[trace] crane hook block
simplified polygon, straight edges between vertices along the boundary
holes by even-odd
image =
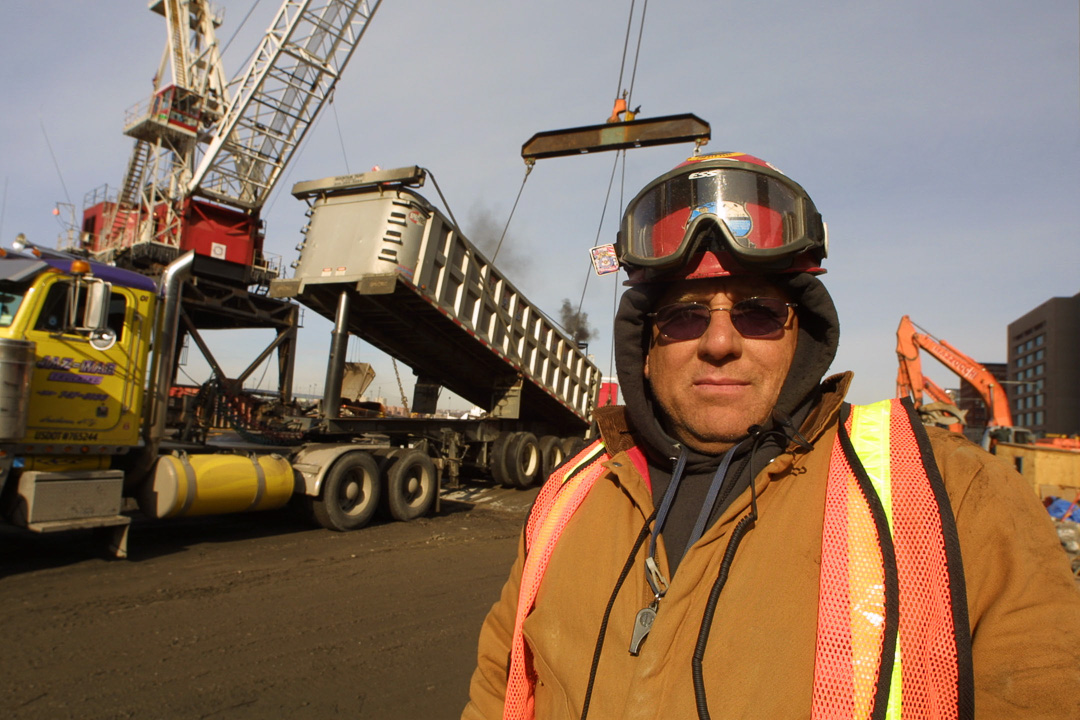
[[[710,138],[711,131],[708,123],[690,113],[621,122],[613,122],[537,133],[522,146],[522,158],[529,163],[537,159],[584,154],[593,152],[672,144],[692,141],[699,145],[706,143]]]
[[[626,99],[622,98],[617,98],[614,103],[614,104],[611,116],[608,118],[607,123],[615,123],[620,121],[622,116],[626,114],[628,109]]]

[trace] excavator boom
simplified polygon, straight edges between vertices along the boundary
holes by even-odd
[[[921,406],[924,391],[934,396],[934,390],[945,393],[927,380],[922,374],[920,353],[923,349],[974,387],[986,405],[990,414],[989,427],[1012,427],[1012,419],[1006,393],[1000,382],[982,365],[949,343],[917,328],[906,314],[901,320],[897,332],[897,351],[899,366],[897,385],[897,395],[901,397],[911,397],[917,408]]]

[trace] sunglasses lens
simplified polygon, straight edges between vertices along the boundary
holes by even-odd
[[[788,314],[788,305],[781,300],[772,298],[754,298],[738,302],[732,307],[730,312],[732,324],[739,333],[745,337],[763,337],[775,334],[783,328],[787,320]]]
[[[788,319],[788,304],[777,298],[752,298],[737,302],[727,310],[730,314],[731,322],[736,331],[745,338],[760,338],[774,335],[782,330]],[[709,325],[712,311],[708,306],[698,303],[678,303],[663,307],[655,313],[655,323],[658,330],[669,339],[679,341],[698,339],[705,333]]]
[[[669,305],[657,312],[655,322],[659,331],[670,339],[678,341],[696,339],[705,333],[710,320],[710,312],[708,307],[694,303]]]

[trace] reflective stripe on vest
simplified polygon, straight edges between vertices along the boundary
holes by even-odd
[[[813,709],[813,718],[894,720],[898,718],[961,719],[974,717],[970,638],[958,541],[951,508],[924,430],[909,403],[890,399],[872,405],[850,407],[832,448],[823,531]]]
[[[535,677],[530,656],[523,637],[523,622],[534,606],[537,592],[555,545],[566,525],[604,470],[603,463],[610,459],[601,441],[596,441],[553,473],[541,489],[528,520],[525,533],[527,553],[523,568],[511,645],[509,670],[503,716],[504,720],[531,720],[534,716],[534,699]]]
[[[910,718],[966,720],[973,717],[973,684],[968,623],[958,541],[949,503],[924,430],[907,401],[892,400],[868,406],[853,406],[839,429],[832,453],[826,492],[812,717],[848,720]],[[605,468],[602,464],[610,458],[598,441],[563,466],[541,489],[526,526],[526,554],[512,639],[503,720],[533,720],[535,677],[522,626],[533,607],[548,562],[560,534]]]

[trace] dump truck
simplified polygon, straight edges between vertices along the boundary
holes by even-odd
[[[367,524],[379,507],[393,519],[408,520],[427,513],[436,503],[440,486],[482,476],[512,487],[527,487],[586,441],[601,385],[600,371],[581,348],[510,283],[443,213],[416,192],[427,173],[414,167],[297,184],[293,193],[311,205],[294,277],[272,282],[269,295],[286,302],[297,302],[334,322],[323,396],[317,413],[289,418],[298,436],[288,445],[207,439],[195,443],[180,437],[171,422],[170,403],[178,365],[177,335],[184,293],[196,257],[190,252],[170,263],[157,279],[66,253],[39,249],[2,251],[0,268],[0,519],[39,533],[92,527],[111,528],[114,553],[124,556],[133,508],[154,519],[281,508],[294,499],[306,506],[317,523],[334,530],[352,530]],[[358,336],[412,368],[418,377],[410,417],[355,416],[342,412],[342,388],[350,369],[344,354],[350,336]],[[459,419],[434,416],[439,389],[448,388],[485,412]]]

